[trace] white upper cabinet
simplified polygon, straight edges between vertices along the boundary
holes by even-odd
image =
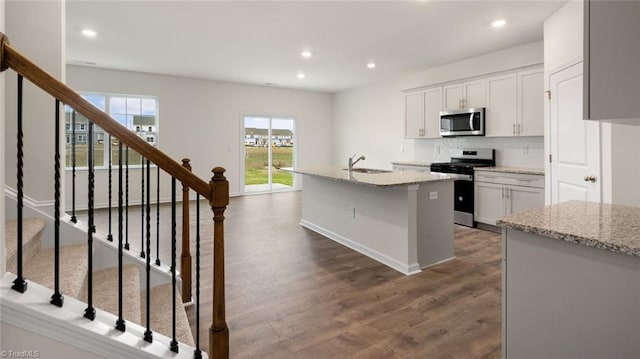
[[[443,90],[441,86],[436,87],[425,90],[424,95],[425,133],[425,137],[430,138],[435,138],[440,137],[440,111],[442,110],[443,100]]]
[[[544,71],[541,66],[525,68],[517,72],[504,72],[490,77],[466,81],[461,83],[442,85],[420,90],[413,90],[405,92],[405,138],[439,138],[440,111],[448,111],[469,108],[486,107],[486,136],[500,137],[521,136],[544,136]]]
[[[539,68],[518,72],[518,109],[517,126],[518,134],[522,136],[544,136],[544,69],[541,67]]]
[[[584,5],[584,84],[583,115],[585,119],[600,120],[634,119],[625,123],[640,124],[640,1],[597,1],[585,0]]]
[[[463,104],[462,108],[472,108],[485,107],[485,79],[481,79],[463,83]]]
[[[424,107],[424,92],[418,92],[416,93],[411,93],[405,94],[405,125],[406,123],[405,134],[405,138],[419,138],[425,136]]]
[[[438,86],[417,92],[413,92],[405,94],[405,119],[406,127],[405,138],[434,138],[439,137],[439,114],[442,108],[442,87]]]
[[[457,84],[449,85],[443,87],[443,94],[444,110],[454,110],[464,108],[462,107],[463,93],[463,87],[461,83]]]
[[[486,80],[487,94],[486,117],[485,121],[486,127],[486,136],[513,136],[517,134],[516,127],[517,129],[517,74],[510,74],[493,77]]]
[[[484,107],[485,105],[485,79],[480,79],[467,82],[443,86],[443,94],[445,109],[450,110],[469,108]]]
[[[544,132],[544,69],[540,67],[513,73],[491,77],[486,80],[486,136],[543,136]]]

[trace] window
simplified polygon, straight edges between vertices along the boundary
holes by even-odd
[[[81,95],[98,108],[106,112],[125,127],[141,136],[142,128],[150,128],[144,139],[153,146],[157,146],[157,98],[148,97],[86,93]],[[66,166],[71,168],[72,162],[71,140],[74,138],[71,124],[75,119],[75,137],[76,147],[75,151],[76,161],[76,167],[87,167],[87,142],[88,120],[81,115],[73,112],[70,108],[65,107],[66,119],[66,133],[67,139]],[[114,138],[109,141],[109,135],[97,126],[93,126],[94,165],[98,167],[108,165],[110,150],[112,155],[112,165],[118,165],[118,141]],[[128,153],[128,165],[141,165],[141,155],[130,149]]]

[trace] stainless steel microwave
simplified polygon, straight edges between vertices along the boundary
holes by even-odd
[[[444,111],[440,112],[440,134],[442,137],[463,136],[485,136],[485,108],[469,108],[471,109],[466,109],[450,111]]]

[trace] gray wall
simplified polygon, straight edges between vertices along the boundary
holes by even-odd
[[[117,94],[156,96],[159,102],[158,135],[159,148],[177,161],[184,157],[190,157],[194,173],[206,180],[211,177],[211,169],[215,166],[224,166],[227,170],[226,175],[230,182],[230,191],[233,196],[241,193],[240,183],[243,142],[242,137],[242,115],[268,115],[292,117],[296,119],[297,155],[297,165],[304,167],[321,167],[330,165],[332,144],[332,95],[325,93],[275,88],[179,77],[74,66],[67,66],[67,83],[76,90]],[[134,196],[139,193],[139,173],[132,170],[133,184],[138,187],[131,190]],[[98,171],[96,181],[106,183],[107,171]],[[79,173],[79,188],[85,188],[86,179],[84,173]],[[168,197],[169,179],[164,179],[163,197]],[[106,193],[100,193],[96,203],[107,203]],[[83,199],[85,194],[78,194]]]

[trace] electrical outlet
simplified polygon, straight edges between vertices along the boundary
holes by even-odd
[[[434,191],[430,192],[429,193],[429,198],[430,200],[434,200],[438,199],[438,192]]]
[[[351,218],[355,218],[355,207],[351,206],[350,205],[348,212],[349,217]]]
[[[400,152],[403,153],[404,151],[404,146],[400,146]]]

